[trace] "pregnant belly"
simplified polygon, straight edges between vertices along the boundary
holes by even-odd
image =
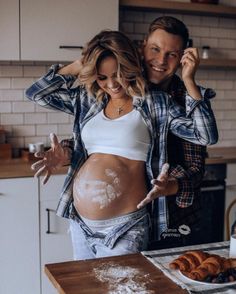
[[[74,203],[77,210],[82,216],[92,219],[103,219],[125,214],[137,210],[137,204],[146,196],[146,191],[144,167],[144,163],[121,158],[118,156],[110,155],[92,154],[80,170],[74,180],[73,191]]]

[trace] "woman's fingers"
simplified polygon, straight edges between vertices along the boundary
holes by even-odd
[[[58,146],[59,144],[57,136],[53,133],[50,133],[51,147],[54,148]]]
[[[43,173],[46,173],[44,172],[48,170],[46,166],[44,164],[42,167],[38,169],[34,176],[37,177],[41,176]]]
[[[40,160],[31,165],[31,169],[33,170],[37,170],[43,166],[44,166],[44,160]]]
[[[46,174],[43,179],[42,183],[44,184],[42,185],[45,185],[49,179],[51,175],[51,173],[48,169],[46,173]]]

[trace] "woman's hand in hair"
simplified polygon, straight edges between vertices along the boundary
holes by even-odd
[[[58,72],[59,74],[64,75],[71,75],[78,76],[80,72],[82,67],[82,63],[80,59],[76,60],[72,63],[68,65],[61,68]]]

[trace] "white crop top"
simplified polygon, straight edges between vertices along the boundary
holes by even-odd
[[[134,109],[132,111],[116,119],[110,119],[105,116],[103,110],[87,122],[82,130],[81,136],[89,156],[91,153],[101,153],[112,154],[128,158],[128,159],[146,161],[150,141],[150,137],[148,129],[140,113]]]

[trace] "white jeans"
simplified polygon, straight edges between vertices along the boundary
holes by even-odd
[[[134,253],[148,249],[147,248],[149,237],[149,223],[150,225],[149,215],[146,210],[146,207],[144,209],[125,215],[110,219],[104,220],[88,220],[77,215],[70,220],[70,229],[74,254],[74,259],[77,260],[91,259],[101,257],[121,255]]]

